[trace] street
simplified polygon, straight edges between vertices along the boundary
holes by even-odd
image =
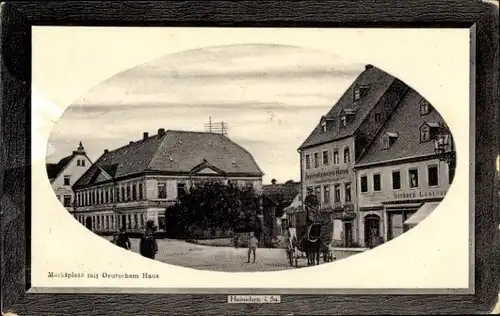
[[[234,272],[272,271],[291,269],[284,249],[257,248],[257,255],[255,263],[247,263],[248,248],[221,247],[198,245],[179,240],[167,239],[158,239],[158,246],[159,250],[156,256],[156,260],[170,264],[198,269],[215,271]],[[139,239],[131,239],[132,251],[139,253]],[[335,252],[337,260],[344,258],[352,254],[347,252]],[[307,266],[307,259],[299,259],[299,267],[303,267]],[[112,237],[106,237],[109,241]]]

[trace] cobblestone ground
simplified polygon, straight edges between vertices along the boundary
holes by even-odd
[[[288,262],[284,249],[271,249],[261,248],[257,249],[256,263],[247,263],[247,248],[220,247],[199,245],[193,244],[178,240],[166,239],[159,239],[158,242],[159,251],[155,259],[162,262],[175,265],[197,269],[217,271],[232,272],[273,271],[289,269],[291,268]],[[131,239],[132,247],[132,251],[139,253],[139,239]],[[352,253],[342,252],[336,252],[337,260],[350,256]],[[303,267],[307,266],[307,259],[299,259],[299,267]]]

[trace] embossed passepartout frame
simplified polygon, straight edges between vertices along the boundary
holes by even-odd
[[[270,1],[212,1],[208,2],[186,1],[144,1],[7,2],[2,5],[1,28],[2,39],[1,54],[1,160],[1,311],[24,315],[105,315],[226,314],[313,314],[474,314],[491,312],[497,299],[500,276],[500,262],[498,192],[498,177],[494,162],[499,153],[500,120],[498,90],[499,81],[498,58],[498,6],[477,1],[465,0],[436,1],[432,0],[401,1],[397,0],[365,1],[310,1],[292,2]],[[187,295],[175,294],[29,294],[30,282],[30,197],[31,97],[31,27],[36,25],[81,26],[132,26],[331,27],[394,27],[475,28],[475,74],[470,85],[475,86],[476,139],[475,146],[476,175],[474,197],[475,202],[474,231],[475,259],[475,295],[282,295],[281,304],[227,304],[227,296],[220,294]]]

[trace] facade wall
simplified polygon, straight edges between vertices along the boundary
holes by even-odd
[[[337,209],[356,204],[355,183],[355,174],[353,169],[354,161],[354,139],[351,137],[305,149],[301,153],[301,189],[302,197],[305,198],[309,192],[313,192],[319,197],[321,208],[331,211]],[[333,219],[333,237],[335,241],[342,243],[346,239],[344,228],[345,223],[340,219]],[[353,243],[356,242],[357,230],[356,220],[354,221],[350,232]],[[326,151],[328,156],[326,165],[322,157]],[[315,153],[319,161],[315,163]],[[338,152],[338,158],[336,158],[335,152]],[[344,155],[347,150],[349,155]]]
[[[69,211],[73,210],[72,206],[74,201],[74,196],[72,188],[72,185],[89,169],[92,164],[90,160],[83,154],[75,154],[75,157],[69,163],[61,173],[51,184],[57,198],[64,207]]]
[[[88,228],[96,232],[112,232],[124,227],[129,231],[143,231],[148,220],[153,220],[160,231],[164,227],[165,213],[165,208],[177,201],[179,189],[187,190],[196,183],[215,179],[214,177],[160,176],[152,176],[148,175],[130,179],[97,185],[76,191],[77,207],[75,211],[77,219]],[[230,181],[244,185],[251,185],[261,191],[262,181],[261,177],[238,177],[228,179],[218,178],[226,184]]]
[[[395,212],[401,212],[404,220],[415,213],[421,203],[430,200],[434,201],[443,199],[450,185],[448,165],[436,158],[432,159],[426,159],[409,163],[404,163],[381,166],[375,166],[364,169],[356,169],[358,210],[359,240],[364,244],[365,236],[365,218],[369,215],[376,215],[380,218],[379,233],[386,241],[390,238],[389,234],[389,218]],[[393,187],[393,172],[399,172],[400,185],[399,189],[397,184]],[[429,167],[437,167],[437,185],[431,182],[435,179],[432,175],[433,171],[429,171]],[[375,175],[380,175],[380,190],[375,190]],[[411,186],[410,175],[417,173],[418,183],[413,182],[414,187]],[[362,177],[366,177],[366,193],[362,188]],[[389,209],[388,205],[402,205],[399,211],[397,207]],[[395,182],[397,183],[397,175],[395,176]]]

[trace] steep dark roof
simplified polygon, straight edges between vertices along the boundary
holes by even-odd
[[[363,156],[355,163],[359,165],[383,162],[398,159],[427,155],[432,155],[434,152],[434,141],[420,143],[420,128],[425,121],[434,127],[434,123],[443,123],[444,121],[440,114],[433,108],[429,114],[425,115],[420,115],[420,102],[423,98],[415,91],[411,88],[409,91],[391,115]],[[397,133],[397,137],[392,145],[386,150],[382,148],[382,137],[387,133]]]
[[[98,169],[112,178],[121,178],[150,171],[187,174],[202,164],[228,174],[246,174],[258,176],[263,176],[262,172],[249,152],[222,134],[199,132],[167,130],[164,134],[158,134],[129,144],[115,150],[104,153],[75,184],[75,188],[90,185]]]
[[[68,164],[73,158],[74,154],[63,158],[57,163],[56,164],[52,163],[47,163],[46,166],[47,171],[50,182],[51,181],[57,177],[60,173]]]
[[[329,126],[327,131],[323,132],[319,123],[308,137],[299,148],[301,149],[328,142],[353,135],[370,112],[394,81],[395,77],[373,66],[369,67],[362,72],[325,116],[326,119],[333,119],[333,124]],[[356,111],[353,120],[345,127],[341,128],[340,123],[340,115],[343,109],[349,113]],[[353,97],[354,93],[354,89],[357,84],[362,88],[369,87],[368,90],[362,89],[364,95],[358,101],[354,101]]]
[[[277,205],[284,205],[288,206],[299,193],[300,191],[300,182],[291,182],[293,183],[275,184],[267,185],[263,185],[263,197],[267,198]]]

